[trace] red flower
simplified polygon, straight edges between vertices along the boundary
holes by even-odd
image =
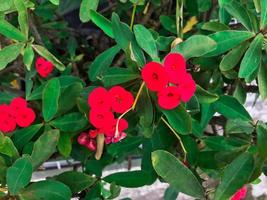
[[[36,65],[35,66],[38,73],[41,77],[45,78],[53,71],[54,67],[54,65],[50,62],[46,60],[42,57],[38,57],[36,61]]]
[[[181,54],[177,53],[170,53],[165,57],[164,64],[164,68],[166,71],[168,75],[169,79],[170,82],[176,84],[179,82],[180,77],[184,76],[184,75],[186,72],[186,62],[184,58]]]
[[[102,87],[98,87],[92,91],[88,97],[88,103],[91,108],[100,108],[107,109],[107,110],[111,108],[110,98],[109,95],[108,91],[104,88]]]
[[[127,134],[124,132],[122,132],[118,135],[120,136],[116,138],[112,137],[106,137],[105,140],[105,144],[116,143],[127,137]]]
[[[96,138],[99,133],[99,130],[90,130],[89,133],[89,137],[92,138]]]
[[[196,84],[191,75],[192,74],[187,73],[180,79],[179,80],[178,86],[179,90],[179,93],[180,91],[182,101],[187,102],[189,101],[194,94],[196,90]]]
[[[166,109],[168,110],[173,109],[179,105],[180,104],[181,94],[179,88],[176,86],[170,86],[168,87],[167,87],[158,92],[158,103],[161,108]]]
[[[247,191],[247,187],[245,186],[243,187],[234,194],[231,198],[231,200],[240,200],[245,199]]]
[[[86,146],[86,148],[92,151],[95,151],[97,146],[96,141],[91,139],[85,146]]]
[[[123,113],[129,109],[130,109],[134,102],[134,98],[132,94],[120,86],[115,86],[110,89],[109,92],[108,92],[111,99],[111,106],[114,111],[118,113]]]
[[[148,62],[143,68],[141,74],[143,79],[147,86],[150,90],[155,92],[159,91],[165,87],[168,83],[168,76],[161,64],[154,62]]]
[[[90,110],[89,116],[89,120],[93,126],[94,125],[97,128],[102,128],[108,126],[113,122],[114,118],[114,116],[112,112],[108,110],[104,109],[100,109],[94,108]]]
[[[17,111],[21,108],[23,108],[27,107],[27,102],[24,98],[20,97],[17,97],[15,98],[11,101],[10,106],[16,111]]]
[[[126,120],[122,118],[123,119],[116,119],[116,120],[114,119],[111,125],[112,126],[107,126],[102,129],[102,130],[106,136],[110,137],[114,137],[115,135],[116,130],[116,126],[118,121],[119,120],[118,128],[119,133],[120,133],[127,129],[128,128],[128,124],[127,120]]]
[[[77,140],[80,145],[86,145],[90,140],[88,133],[82,132],[84,133],[82,133],[78,136]]]
[[[22,108],[21,108],[17,111],[16,116],[16,121],[17,125],[24,128],[25,127],[27,127],[31,125],[34,121],[36,117],[35,113],[34,112],[31,108],[24,107]]]
[[[0,131],[1,131],[5,133],[11,132],[15,130],[16,128],[16,123],[14,115],[15,115],[14,111],[10,106],[3,104],[5,105],[0,105]]]

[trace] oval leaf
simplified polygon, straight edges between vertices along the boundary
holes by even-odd
[[[199,198],[203,198],[204,196],[204,191],[200,183],[193,173],[179,160],[174,156],[168,152],[166,151],[161,150],[157,150],[157,151],[152,152],[152,163],[154,168],[158,175],[162,177],[165,181],[169,183],[171,187],[177,191],[181,192],[194,197]]]
[[[79,15],[82,22],[84,23],[89,21],[90,19],[90,15],[92,13],[88,11],[92,10],[96,11],[98,6],[99,0],[82,0],[81,4],[80,9]]]
[[[6,47],[0,50],[0,70],[4,69],[6,66],[17,58],[22,50],[22,49],[24,46],[24,44],[20,43],[16,43],[18,44],[13,44]]]

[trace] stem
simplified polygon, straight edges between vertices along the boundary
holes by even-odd
[[[132,30],[133,28],[135,16],[137,5],[138,4],[134,4],[133,7],[133,9],[131,19],[130,29]],[[138,2],[137,1],[137,3],[138,3]]]
[[[104,134],[98,134],[97,137],[97,147],[95,156],[96,160],[100,160],[101,157],[103,152],[104,146],[105,138]]]
[[[176,0],[176,22],[177,34],[178,38],[183,38],[183,0]]]
[[[119,137],[119,129],[118,131],[119,123],[120,119],[122,119],[122,117],[132,110],[134,110],[139,99],[142,91],[145,85],[145,81],[144,83],[143,81],[138,91],[134,102],[131,108],[127,110],[122,114],[118,117],[117,121],[116,126],[115,138]]]
[[[174,134],[177,138],[178,139],[184,154],[184,163],[187,159],[187,152],[184,146],[180,137],[176,132],[170,125],[162,116],[161,119],[168,127]]]

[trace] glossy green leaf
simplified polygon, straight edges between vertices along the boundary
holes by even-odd
[[[50,131],[45,131],[38,139],[34,144],[33,150],[31,156],[31,162],[34,170],[38,168],[43,162],[50,158],[51,155],[56,151],[56,147],[60,136],[59,130],[48,130]]]
[[[161,110],[166,117],[169,123],[179,134],[186,135],[190,133],[191,133],[192,127],[192,123],[191,118],[190,116],[182,105],[179,105],[176,109],[170,110]]]
[[[259,154],[262,158],[266,159],[267,157],[267,125],[265,123],[259,122],[258,121],[256,130],[257,134],[257,146]]]
[[[57,112],[58,108],[58,104],[60,93],[60,83],[58,78],[53,78],[55,79],[52,79],[48,82],[43,91],[42,99],[43,101],[42,110],[43,116],[45,121],[50,121],[54,116]]]
[[[267,2],[263,0],[261,0],[261,16],[260,25],[261,29],[265,28],[267,24]]]
[[[16,194],[23,188],[27,185],[28,185],[31,179],[32,173],[33,171],[32,166],[28,158],[24,157],[17,160],[16,161],[12,166],[7,169],[7,183],[8,189],[11,195],[15,195]]]
[[[242,105],[245,104],[247,95],[245,88],[244,88],[242,83],[238,82],[234,91],[233,96],[234,97],[239,101]]]
[[[197,198],[203,198],[204,196],[204,191],[201,185],[201,184],[195,175],[179,160],[174,156],[168,152],[166,151],[161,150],[157,150],[152,153],[152,160],[153,166],[158,175],[162,177],[165,181],[169,183],[172,188],[178,191]]]
[[[12,158],[13,159],[17,159],[19,156],[19,154],[11,139],[7,136],[4,136],[4,135],[0,133],[0,153],[8,156]]]
[[[18,30],[18,29],[8,22],[2,19],[0,19],[0,34],[1,34],[8,38],[19,41],[25,41],[26,39],[26,38],[23,33]]]
[[[83,23],[88,22],[90,19],[90,14],[91,14],[90,10],[92,10],[96,11],[99,3],[99,0],[82,0],[80,8],[80,12],[79,14],[80,18]]]
[[[247,10],[246,9],[242,4],[234,0],[228,1],[230,2],[225,3],[223,7],[235,18],[244,25],[245,28],[249,30],[253,30],[251,22],[250,17]]]
[[[52,4],[57,5],[59,5],[60,1],[61,0],[49,0]]]
[[[114,39],[114,33],[113,35],[112,25],[111,21],[110,21],[100,14],[93,10],[88,11],[90,12],[90,17],[93,23],[94,21],[95,25],[99,27],[105,34]]]
[[[86,116],[81,113],[77,113],[79,112],[75,113],[70,113],[56,119],[50,122],[50,123],[53,127],[57,128],[62,131],[67,132],[74,132],[80,130],[81,130],[88,124],[88,120],[87,120]]]
[[[17,58],[21,52],[23,47],[24,47],[24,44],[20,43],[16,43],[18,44],[12,44],[8,46],[7,46],[0,50],[0,70],[4,69],[6,66]]]
[[[115,46],[110,48],[99,55],[96,58],[90,66],[88,74],[91,81],[95,81],[101,78],[106,72],[112,63],[115,57],[119,52],[120,51],[120,47],[117,45]]]
[[[52,180],[44,180],[46,181],[41,181],[33,183],[28,187],[22,191],[19,195],[20,199],[35,200],[39,199],[54,200],[70,200],[71,198],[71,190],[64,184],[60,182]]]
[[[227,53],[223,58],[219,66],[221,71],[227,71],[233,69],[239,62],[249,46],[250,43],[248,42],[244,42]]]
[[[158,57],[158,51],[157,47],[156,42],[153,37],[151,33],[147,28],[142,25],[135,25],[134,28],[134,32],[136,40],[139,46],[153,59],[157,59]]]
[[[33,62],[34,56],[34,52],[32,48],[32,47],[27,45],[27,46],[24,51],[23,58],[23,62],[25,65],[28,71],[32,70],[31,69],[32,64]]]
[[[260,67],[258,74],[258,81],[259,91],[262,98],[265,99],[267,98],[267,66],[264,64],[263,63]]]
[[[201,119],[200,124],[202,128],[206,128],[206,127],[211,119],[215,113],[215,111],[213,107],[213,104],[202,104],[201,107]]]
[[[238,157],[229,165],[224,169],[222,179],[221,177],[221,182],[216,190],[215,195],[215,200],[224,200],[230,198],[235,192],[246,184],[252,172],[254,166],[253,163],[253,156],[249,153],[243,153]]]
[[[128,172],[118,172],[104,177],[104,181],[111,183],[114,182],[118,185],[123,187],[132,188],[141,187],[145,185],[151,185],[153,182],[151,177],[152,175],[152,173],[145,171],[130,171]]]
[[[84,173],[80,172],[72,171],[67,171],[69,172],[64,172],[54,177],[54,179],[65,184],[66,185],[70,188],[73,194],[77,193],[91,186],[95,183],[97,179],[90,176]]]
[[[204,56],[206,56],[210,57],[211,56],[216,56],[226,52],[231,49],[237,46],[243,42],[253,37],[254,35],[254,33],[245,31],[238,31],[228,30],[230,31],[225,31],[217,32],[208,36],[216,42],[217,42],[217,46],[214,50],[209,53]]]
[[[139,74],[138,74],[129,70],[130,69],[116,67],[112,67],[106,71],[106,73],[103,77],[101,81],[102,81],[105,87],[109,87],[115,85],[121,84],[138,78],[141,75]]]
[[[226,25],[222,23],[213,21],[211,22],[206,22],[206,23],[202,25],[201,29],[210,31],[214,31],[215,32],[228,30],[230,29],[229,26]]]
[[[72,138],[71,134],[63,133],[61,133],[60,136],[59,141],[57,146],[60,154],[64,156],[66,158],[70,155],[72,148]]]
[[[25,38],[28,38],[29,30],[29,26],[28,15],[27,8],[24,2],[24,0],[14,0],[14,4],[16,8],[18,11],[18,20],[20,27],[22,33],[24,34]]]
[[[240,65],[240,68],[238,76],[241,78],[245,78],[247,82],[249,82],[250,76],[258,70],[261,65],[262,50],[262,46],[264,39],[263,35],[262,34],[258,34],[257,36],[250,45],[250,46],[245,55]]]
[[[43,124],[36,124],[38,125],[33,125],[23,129],[19,129],[14,132],[12,138],[15,145],[18,149],[18,150],[22,150],[22,149],[35,135],[38,131],[42,128]]]
[[[44,47],[39,45],[32,45],[33,48],[38,54],[54,64],[57,69],[61,71],[63,71],[65,68],[64,64],[60,63],[62,62],[60,61],[52,54]]]
[[[204,89],[198,85],[197,84],[197,89],[195,94],[199,102],[199,103],[203,104],[201,103],[212,103],[219,99],[219,96],[216,94],[214,94]]]
[[[224,95],[226,96],[221,96],[219,100],[218,100],[214,103],[213,104],[214,109],[218,112],[226,117],[226,118],[231,119],[236,119],[251,120],[251,117],[244,107],[233,97]]]
[[[177,52],[183,54],[183,56],[187,59],[189,59],[193,57],[200,57],[210,52],[215,50],[217,46],[216,42],[214,40],[207,36],[201,35],[196,35],[192,36],[185,41],[175,46],[172,50],[172,52]]]

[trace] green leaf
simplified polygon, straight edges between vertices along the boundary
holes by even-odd
[[[17,160],[16,161],[12,166],[7,169],[7,183],[8,189],[11,195],[15,195],[23,188],[27,185],[28,185],[31,179],[32,173],[33,171],[32,166],[28,158],[24,157]]]
[[[229,96],[221,96],[219,100],[218,100],[214,103],[213,104],[214,109],[218,112],[224,116],[229,119],[241,119],[249,121],[251,120],[251,117],[244,107],[233,97]]]
[[[58,103],[60,95],[60,83],[58,78],[54,78],[54,79],[49,80],[43,91],[42,100],[43,103],[42,108],[43,116],[45,121],[50,121],[54,116],[57,112],[58,108]]]
[[[113,67],[107,70],[105,75],[103,76],[102,81],[105,87],[109,87],[115,85],[116,85],[130,81],[136,79],[141,75],[136,73],[130,70],[125,68]]]
[[[153,37],[150,31],[142,25],[135,25],[134,28],[134,32],[136,40],[139,46],[154,60],[158,58],[158,51],[156,42]]]
[[[249,153],[243,153],[238,157],[229,165],[224,169],[222,179],[221,177],[221,182],[216,190],[215,195],[215,200],[224,200],[230,198],[235,192],[246,184],[252,172],[254,165],[253,156]]]
[[[4,136],[4,135],[0,133],[0,153],[8,156],[15,160],[16,159],[19,157],[19,154],[11,139],[7,136]]]
[[[65,68],[64,64],[60,63],[62,62],[60,61],[52,54],[44,47],[39,45],[32,45],[33,49],[41,56],[45,58],[47,60],[53,63],[58,70],[63,71],[65,70]]]
[[[260,25],[261,29],[264,29],[266,27],[267,23],[267,2],[262,0],[261,1],[261,22],[260,20],[261,27]]]
[[[34,52],[31,46],[27,45],[27,46],[24,51],[23,59],[23,63],[25,64],[28,71],[32,70],[31,69],[32,64],[33,62],[34,56]]]
[[[242,84],[243,83],[238,82],[234,91],[233,96],[234,97],[239,101],[242,105],[245,104],[247,95],[246,91]]]
[[[71,134],[63,133],[61,133],[60,136],[59,141],[57,146],[60,154],[64,156],[66,158],[70,155],[72,148],[72,138]]]
[[[60,4],[60,0],[49,0],[52,4],[57,5],[59,5]]]
[[[186,59],[189,59],[193,57],[200,57],[210,52],[215,50],[217,46],[216,42],[214,40],[207,36],[201,35],[195,35],[193,36],[192,36],[185,41],[175,46],[172,50],[172,52],[177,52],[183,54]]]
[[[178,196],[179,192],[178,192],[171,187],[169,187],[165,190],[164,195],[164,200],[176,200]]]
[[[80,15],[80,20],[84,23],[90,21],[90,12],[91,14],[90,10],[92,10],[96,11],[99,3],[99,0],[82,0],[80,8],[79,17]]]
[[[65,115],[50,122],[50,126],[51,125],[61,130],[61,131],[68,132],[73,132],[81,130],[88,124],[88,120],[87,120],[86,116],[81,113],[77,113],[79,112],[75,113],[70,113]]]
[[[118,185],[124,187],[130,188],[134,188],[141,187],[145,185],[150,185],[153,183],[152,179],[152,173],[145,171],[139,170],[141,171],[139,171],[120,172],[112,174],[105,177],[104,176],[104,181],[108,182],[109,183],[115,182]]]
[[[247,29],[252,31],[253,30],[251,22],[250,17],[247,10],[246,9],[243,5],[234,0],[233,0],[224,4],[223,6],[233,17],[237,19],[237,21],[241,22],[244,26]]]
[[[111,21],[110,21],[100,14],[93,10],[89,10],[91,19],[95,24],[97,26],[107,35],[111,38],[115,39],[114,38],[114,33],[113,35],[112,25]]]
[[[35,200],[39,199],[52,200],[70,200],[71,198],[71,192],[69,188],[64,184],[57,181],[51,180],[44,180],[46,181],[41,181],[33,183],[28,187],[22,191],[19,195],[20,199]]]
[[[45,131],[38,139],[34,144],[33,150],[31,156],[31,160],[34,171],[36,169],[45,161],[56,151],[56,147],[60,136],[59,130],[48,130],[50,131]]]
[[[132,41],[133,36],[131,31],[128,25],[124,23],[121,22],[119,17],[116,13],[112,13],[112,28],[114,36],[115,39],[117,43],[121,48],[125,50],[128,49],[129,46],[131,41]]]
[[[257,134],[257,146],[259,154],[259,155],[265,159],[267,158],[267,125],[261,122],[259,122],[258,121],[256,130]]]
[[[126,137],[128,138],[124,139],[118,143],[115,143],[108,146],[107,151],[112,155],[117,155],[123,153],[129,152],[134,150],[134,149],[138,148],[138,147],[142,142],[143,138],[139,137]]]
[[[201,29],[211,31],[217,32],[220,31],[225,31],[230,29],[229,26],[226,25],[222,23],[213,21],[211,22],[206,22],[206,23],[202,25]]]
[[[239,62],[249,46],[250,43],[248,42],[244,42],[227,53],[223,58],[219,66],[221,71],[227,71],[233,69]]]
[[[73,194],[77,193],[91,186],[95,183],[97,179],[90,176],[84,173],[80,172],[72,171],[67,171],[69,172],[64,172],[54,177],[54,179],[65,184],[66,185],[70,188]]]
[[[91,81],[96,81],[102,77],[105,73],[112,63],[115,57],[119,52],[120,51],[120,47],[117,45],[115,46],[110,48],[105,51],[96,57],[96,58],[91,65],[88,72],[89,77]]]
[[[2,19],[0,19],[0,34],[4,35],[5,37],[19,41],[26,41],[26,38],[23,33],[18,30],[18,29],[8,22]]]
[[[258,34],[256,38],[252,41],[249,48],[245,54],[243,59],[240,65],[240,68],[238,76],[241,78],[245,78],[247,82],[249,82],[250,76],[258,70],[261,64],[262,50],[262,46],[264,39],[263,35],[262,34]]]
[[[161,110],[162,112],[166,117],[169,123],[172,127],[176,131],[180,134],[185,135],[191,133],[192,127],[192,121],[190,116],[182,105],[179,105],[176,109],[170,110]]]
[[[219,98],[220,97],[216,94],[214,94],[204,89],[198,85],[197,84],[197,89],[195,94],[199,102],[199,103],[203,104],[201,103],[212,103],[218,100]]]
[[[259,91],[262,98],[265,99],[267,98],[267,68],[265,64],[262,64],[260,67],[258,74],[258,81]]]
[[[13,1],[1,0],[0,1],[0,12],[5,11],[9,9],[13,6]]]
[[[29,27],[28,14],[26,4],[25,6],[24,0],[14,0],[14,2],[15,6],[18,11],[18,20],[22,34],[23,33],[26,39],[27,37],[28,39]]]
[[[24,46],[24,44],[20,43],[16,43],[18,44],[14,44],[7,46],[4,48],[0,50],[0,70],[4,69],[6,66],[17,58],[21,52]]]
[[[228,30],[230,31],[225,31],[217,32],[208,36],[216,42],[217,42],[217,48],[204,56],[208,56],[206,57],[216,56],[226,52],[227,51],[237,46],[243,42],[255,36],[254,33],[245,31],[232,31]]]
[[[171,187],[177,191],[181,192],[194,197],[199,198],[204,198],[204,191],[200,183],[193,173],[179,160],[174,156],[168,152],[166,151],[161,150],[157,150],[152,153],[152,160],[153,166],[158,175],[162,177],[165,181],[169,183]]]
[[[163,27],[168,31],[174,34],[177,34],[177,32],[175,18],[173,18],[169,16],[165,15],[161,15],[160,18],[160,22]]]
[[[213,106],[213,104],[202,104],[201,107],[201,119],[200,124],[202,128],[206,128],[206,127],[211,119],[215,113]]]
[[[35,135],[38,131],[42,128],[43,124],[36,124],[38,125],[33,125],[29,127],[23,129],[19,129],[14,132],[12,138],[15,145],[18,149],[18,150],[22,150],[22,149]]]

